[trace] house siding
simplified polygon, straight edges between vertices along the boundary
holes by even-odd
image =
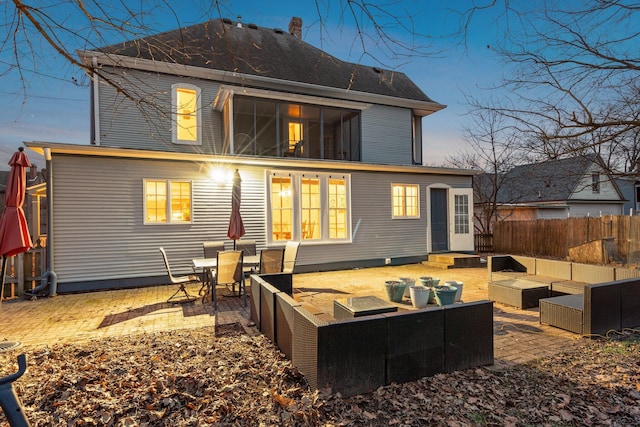
[[[220,86],[219,83],[205,80],[162,74],[138,71],[128,71],[126,80],[120,80],[124,90],[130,90],[142,99],[151,103],[136,105],[113,87],[104,83],[99,84],[99,145],[109,147],[176,152],[211,154],[218,154],[222,152],[222,122],[221,114],[213,110],[212,104]],[[201,89],[202,145],[172,144],[171,94],[172,85],[177,83],[186,83],[195,85]]]
[[[362,113],[362,159],[363,163],[408,165],[412,164],[413,159],[412,144],[412,114],[411,109],[374,105]]]
[[[102,281],[117,283],[129,280],[127,287],[136,285],[135,278],[141,278],[137,285],[163,283],[165,272],[158,248],[164,246],[174,269],[183,272],[191,271],[191,259],[202,255],[202,242],[210,240],[225,240],[229,249],[233,244],[226,236],[230,211],[230,184],[218,185],[207,178],[206,171],[193,162],[109,158],[86,156],[55,155],[52,168],[55,197],[53,205],[53,244],[55,266],[60,292],[84,290]],[[303,242],[297,264],[302,271],[329,269],[332,264],[351,263],[354,267],[368,262],[381,264],[385,258],[425,260],[427,254],[426,233],[428,222],[426,203],[426,186],[436,183],[445,183],[453,187],[470,187],[470,177],[425,174],[355,171],[351,174],[351,214],[353,242],[337,244]],[[190,180],[193,184],[193,224],[143,224],[143,179],[163,179]],[[242,179],[242,213],[247,233],[243,238],[256,240],[259,249],[266,247],[266,171],[274,167],[238,166]],[[416,183],[420,185],[420,219],[391,219],[391,182]],[[82,200],[82,210],[78,209],[78,200]]]
[[[176,152],[211,154],[221,154],[223,137],[222,114],[211,107],[220,86],[219,83],[201,79],[185,78],[178,76],[136,71],[127,72],[128,79],[123,84],[130,90],[140,91],[140,81],[144,82],[149,91],[143,98],[149,100],[157,99],[152,106],[137,106],[109,85],[99,84],[99,106],[100,115],[99,144],[106,147],[121,148],[130,148]],[[412,165],[412,113],[410,109],[378,105],[374,105],[362,111],[362,163]],[[171,144],[171,86],[177,83],[189,83],[201,88],[202,145]]]
[[[594,165],[583,177],[571,195],[569,200],[584,200],[621,201],[621,197],[606,173],[604,170]],[[600,174],[599,192],[593,192],[592,189],[591,173],[596,173]]]

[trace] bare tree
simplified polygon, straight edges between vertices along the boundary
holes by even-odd
[[[169,0],[152,0],[134,3],[123,0],[108,2],[97,0],[61,0],[57,2],[31,2],[20,0],[3,1],[3,17],[0,24],[4,37],[0,39],[0,47],[4,57],[0,65],[0,76],[12,73],[19,73],[26,94],[29,79],[33,74],[72,80],[79,84],[87,84],[87,76],[97,76],[103,81],[118,88],[124,96],[135,102],[146,102],[139,94],[132,92],[129,85],[123,85],[99,67],[81,61],[76,52],[95,49],[125,41],[143,38],[157,33],[159,27],[167,27],[167,22],[173,22],[176,29],[211,19],[234,16],[233,0],[193,1],[189,8],[189,17]],[[426,56],[434,52],[430,42],[431,36],[417,31],[410,8],[403,15],[397,12],[398,2],[378,3],[361,0],[315,0],[317,18],[307,28],[317,30],[320,43],[332,38],[338,27],[342,36],[351,37],[353,50],[360,59],[366,58],[391,68],[396,68],[416,56]],[[180,46],[156,46],[171,55],[180,56]],[[54,57],[63,61],[50,61]],[[347,32],[347,28],[356,30]]]
[[[498,213],[501,203],[499,199],[501,189],[505,183],[505,173],[514,166],[522,162],[522,156],[515,130],[511,123],[494,110],[480,108],[470,112],[471,121],[464,129],[465,139],[469,148],[450,156],[446,160],[452,166],[481,170],[485,172],[474,177],[474,226],[477,232],[490,235],[494,221],[498,220]]]
[[[483,106],[518,122],[524,140],[537,141],[539,154],[558,156],[576,154],[586,150],[602,154],[602,144],[610,144],[606,155],[613,170],[628,168],[628,155],[637,151],[633,146],[640,123],[640,51],[636,48],[640,43],[640,28],[638,24],[640,4],[618,0],[591,0],[580,2],[547,1],[543,3],[508,0],[488,0],[485,4],[470,9],[463,15],[465,28],[473,24],[475,18],[487,8],[503,8],[498,22],[504,30],[504,39],[496,45],[489,47],[503,58],[512,69],[505,77],[500,87],[508,90],[510,96],[500,105]]]

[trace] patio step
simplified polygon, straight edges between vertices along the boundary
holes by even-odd
[[[449,269],[458,268],[481,268],[486,267],[486,262],[478,255],[455,253],[444,253],[442,254],[429,254],[427,261],[423,261],[423,264],[435,268]]]

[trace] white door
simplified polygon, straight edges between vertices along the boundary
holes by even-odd
[[[473,189],[469,188],[458,189],[452,188],[449,191],[449,211],[450,215],[449,226],[449,239],[451,251],[469,252],[474,252],[473,219]]]

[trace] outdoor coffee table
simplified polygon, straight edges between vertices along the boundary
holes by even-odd
[[[397,306],[374,296],[364,296],[360,297],[352,297],[334,300],[334,319],[343,319],[392,312],[396,312],[398,310]]]

